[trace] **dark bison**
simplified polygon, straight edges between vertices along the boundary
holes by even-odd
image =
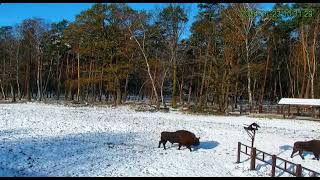
[[[166,149],[165,145],[168,140],[171,144],[175,143],[179,143],[179,148],[178,148],[180,151],[181,146],[186,146],[191,152],[191,145],[197,146],[201,143],[199,141],[200,137],[198,138],[192,133],[188,131],[184,130],[179,130],[175,132],[166,132],[166,131],[161,133],[161,141],[160,139],[158,148],[160,148],[162,142],[164,149]]]
[[[303,154],[302,156],[303,151],[313,152],[314,155],[317,160],[319,160],[320,148],[320,141],[318,140],[313,140],[309,141],[299,141],[294,143],[293,151],[291,155],[291,158],[293,158],[293,154],[299,151],[299,154],[302,159],[304,159]]]

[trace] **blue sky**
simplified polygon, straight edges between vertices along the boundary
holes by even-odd
[[[63,19],[67,20],[72,21],[74,20],[76,15],[82,11],[88,9],[92,6],[92,3],[2,3],[0,6],[0,26],[13,26],[21,22],[25,19],[30,18],[36,17],[44,19],[49,23],[61,21]],[[128,3],[133,9],[140,10],[144,9],[148,11],[152,11],[155,7],[162,7],[166,5],[163,3]],[[189,17],[189,21],[186,28],[189,28],[194,20],[194,16],[198,13],[197,3],[182,3],[188,7]],[[274,3],[260,3],[261,8],[265,10],[271,9]],[[186,32],[186,37],[190,32]]]

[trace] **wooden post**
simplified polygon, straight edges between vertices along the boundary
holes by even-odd
[[[277,108],[277,114],[280,114],[280,109],[278,105]]]
[[[251,159],[250,166],[250,170],[255,170],[255,166],[256,156],[256,148],[251,148]]]
[[[284,110],[284,105],[282,105],[281,110],[282,115],[283,113],[283,118],[285,118],[285,114],[283,108]]]
[[[312,117],[315,118],[316,118],[316,115],[314,106],[312,106]]]
[[[238,142],[238,146],[237,159],[236,163],[240,163],[240,159],[241,147],[241,142]]]
[[[301,177],[302,173],[302,168],[301,164],[297,164],[296,167],[296,175],[297,177]]]
[[[284,168],[286,171],[287,169],[287,161],[285,161]]]
[[[290,116],[290,104],[288,107],[288,119]]]
[[[252,140],[251,145],[252,148],[254,146],[255,134],[255,130],[253,130]]]
[[[275,173],[276,161],[276,155],[272,155],[272,167],[271,176],[274,177],[275,177]]]

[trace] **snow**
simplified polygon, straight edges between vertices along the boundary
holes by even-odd
[[[257,131],[255,145],[257,149],[267,152],[296,163],[300,163],[305,167],[320,172],[320,161],[312,160],[313,155],[305,152],[305,160],[301,159],[298,154],[291,159],[292,146],[295,141],[301,141],[313,139],[320,139],[320,122],[295,120],[274,119],[226,116],[189,115],[178,111],[168,113],[160,112],[136,112],[128,106],[112,107],[69,107],[61,105],[51,105],[40,103],[27,103],[23,104],[0,104],[0,176],[271,176],[271,166],[257,160],[257,170],[250,171],[248,157],[241,153],[241,163],[236,164],[237,145],[239,141],[250,146],[249,139],[242,125],[255,122],[262,127]],[[176,144],[167,143],[168,149],[158,148],[161,131],[175,131],[181,129],[186,129],[200,136],[200,145],[191,152],[184,147],[179,151]],[[277,169],[276,176],[291,176]]]
[[[283,105],[281,104],[286,105],[301,105],[316,106],[320,106],[320,99],[311,99],[295,98],[282,98],[279,102],[278,104]]]

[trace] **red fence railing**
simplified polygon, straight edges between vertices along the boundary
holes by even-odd
[[[281,170],[294,176],[300,177],[303,176],[303,172],[307,172],[304,174],[307,174],[312,177],[320,177],[320,173],[317,172],[307,168],[301,166],[301,164],[296,164],[292,162],[286,160],[275,155],[272,155],[268,153],[264,152],[253,147],[248,146],[239,142],[238,141],[237,163],[240,163],[240,157],[241,153],[245,154],[249,156],[250,156],[250,170],[255,170],[256,165],[255,167],[256,159],[257,159],[268,164],[272,166],[271,175],[273,178],[275,175],[275,169],[277,168]],[[277,165],[277,161],[278,162],[282,162]],[[250,148],[250,154],[248,151]],[[245,149],[244,151],[241,149]]]

